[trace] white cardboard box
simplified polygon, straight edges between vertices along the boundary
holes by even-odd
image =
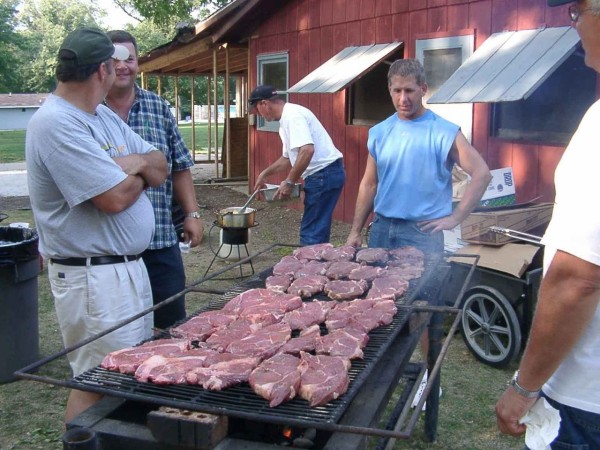
[[[492,179],[485,191],[479,204],[484,207],[490,207],[507,206],[516,203],[515,186],[511,167],[496,169],[491,171]]]

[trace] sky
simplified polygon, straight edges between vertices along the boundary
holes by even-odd
[[[134,23],[134,21],[117,6],[113,2],[112,0],[96,0],[96,4],[104,9],[108,13],[104,20],[104,26],[108,29],[119,29],[124,27],[128,23]]]

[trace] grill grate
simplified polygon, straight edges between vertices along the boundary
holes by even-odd
[[[210,413],[272,421],[283,423],[287,422],[308,421],[312,423],[333,423],[339,420],[377,362],[404,326],[410,314],[410,308],[400,308],[391,325],[377,328],[369,333],[369,342],[363,350],[365,357],[361,360],[353,360],[349,373],[350,383],[348,391],[339,398],[319,407],[309,407],[308,402],[302,399],[297,398],[270,409],[267,401],[255,394],[247,383],[231,387],[221,391],[206,390],[199,386],[177,385],[158,385],[138,382],[133,376],[113,372],[97,367],[72,379],[74,387],[84,390],[91,388],[95,391],[106,395],[146,401],[154,403]],[[267,269],[233,288],[220,298],[210,302],[208,306],[185,319],[208,310],[220,309],[231,299],[249,289],[264,287],[264,280],[272,273],[272,269]],[[405,296],[396,301],[397,305],[409,305],[413,300],[429,270],[428,269],[416,287],[411,285]]]

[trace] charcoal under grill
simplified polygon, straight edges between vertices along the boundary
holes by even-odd
[[[273,424],[300,429],[315,428],[332,436],[328,443],[314,448],[364,448],[364,435],[399,438],[408,438],[420,415],[415,409],[410,420],[403,419],[408,431],[388,426],[386,430],[377,428],[371,418],[380,417],[399,379],[405,375],[411,356],[429,317],[412,314],[418,312],[436,313],[436,309],[415,301],[417,294],[432,283],[442,286],[438,262],[428,262],[423,275],[416,283],[412,282],[406,294],[396,301],[398,312],[390,325],[370,331],[368,345],[363,350],[363,360],[353,360],[349,373],[350,383],[348,391],[339,398],[319,407],[309,407],[308,402],[297,398],[273,408],[269,407],[267,401],[255,394],[247,383],[230,387],[222,391],[209,391],[199,386],[179,385],[158,385],[138,382],[133,376],[105,370],[98,366],[70,380],[57,380],[28,373],[67,353],[69,348],[15,373],[20,377],[81,390],[99,393],[107,396],[107,400],[117,400],[135,404],[167,406],[180,409],[201,412],[262,425]],[[247,290],[264,287],[266,278],[273,273],[271,268],[247,279],[181,322],[205,311],[221,309],[230,299]],[[434,440],[437,427],[437,400],[432,400],[426,412],[426,434]],[[419,378],[411,376],[400,401],[406,403],[409,391],[414,393]],[[441,350],[442,357],[436,357],[435,367],[430,361],[430,377],[436,378],[445,350]],[[458,315],[444,343],[446,347],[458,324]],[[424,368],[422,363],[418,369],[411,372],[423,374]],[[86,419],[71,426],[86,426]],[[165,332],[155,338],[165,337],[169,334]],[[330,300],[322,294],[320,300]],[[235,264],[226,270],[237,269]],[[440,308],[456,314],[448,308]],[[245,264],[244,259],[237,264]]]

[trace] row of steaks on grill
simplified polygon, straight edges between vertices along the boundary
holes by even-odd
[[[404,253],[382,249],[365,249],[353,252],[347,247],[333,247],[330,243],[298,248],[292,256],[284,257],[274,268],[274,276],[288,276],[291,284],[307,275],[275,274],[275,268],[289,266],[292,257],[305,267],[321,262],[330,267],[339,262],[352,262],[360,266],[353,269],[379,269],[377,278],[352,280],[347,273],[329,281],[355,281],[367,286],[361,294],[371,293],[364,298],[342,301],[311,299],[309,295],[272,285],[264,289],[250,289],[234,297],[219,310],[201,312],[169,330],[170,338],[156,339],[138,346],[117,351],[107,355],[101,364],[103,368],[133,375],[138,381],[159,384],[190,384],[213,390],[221,390],[236,384],[248,382],[255,393],[264,398],[274,407],[297,396],[308,401],[311,406],[323,405],[345,393],[349,384],[348,372],[352,359],[364,357],[362,349],[368,344],[368,333],[377,327],[389,325],[397,311],[394,300],[403,294],[409,282],[398,277],[400,270],[389,272],[393,268],[404,269],[416,268],[413,273],[423,269],[422,254],[416,249],[406,247]],[[403,283],[396,283],[397,292],[389,287],[379,297],[372,293],[377,280],[395,277]],[[352,253],[352,260],[333,260],[333,255],[346,255]],[[362,255],[371,259],[367,261],[358,258],[364,250],[375,250]]]

